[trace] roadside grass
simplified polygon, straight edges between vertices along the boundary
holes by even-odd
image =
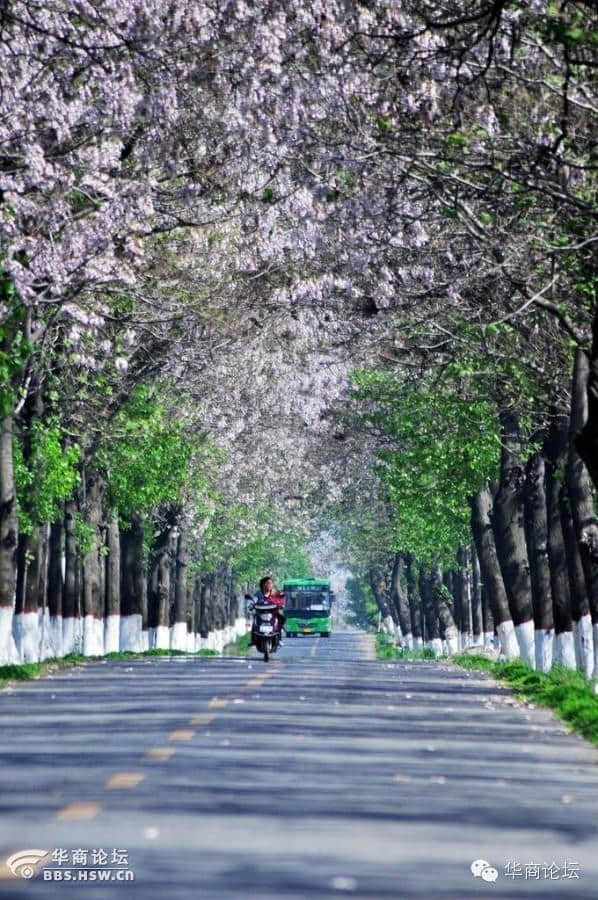
[[[250,640],[251,635],[249,633],[239,636],[235,641],[225,645],[223,652],[226,655],[239,656],[244,656],[248,655],[251,649]]]
[[[567,669],[556,663],[549,672],[545,673],[534,670],[520,660],[495,662],[483,656],[477,655],[460,654],[451,658],[451,661],[467,669],[481,670],[504,682],[512,689],[516,696],[550,708],[575,731],[593,743],[598,745],[598,697],[593,683],[580,671]]]
[[[121,651],[109,653],[102,657],[94,657],[94,659],[120,659],[141,658],[151,656],[183,656],[187,657],[202,656],[220,656],[217,650],[202,649],[198,651],[186,651],[178,650],[153,648],[149,650],[139,652],[131,651]]]
[[[189,652],[177,650],[169,650],[151,649],[143,652],[130,652],[126,651],[110,653],[102,656],[86,656],[74,653],[58,658],[50,658],[38,663],[15,664],[0,666],[0,690],[12,682],[36,679],[59,669],[78,664],[106,659],[130,659],[157,656],[185,656],[192,657],[219,656],[218,651],[205,649],[195,652]]]
[[[83,662],[90,658],[77,654],[71,654],[60,658],[50,658],[38,663],[16,664],[0,666],[0,690],[11,682],[18,681],[23,681],[38,678],[49,672]]]
[[[410,651],[406,649],[396,647],[391,637],[386,632],[377,632],[376,637],[376,656],[378,660],[399,659],[407,660],[412,659],[439,659],[430,648],[425,647],[417,650]]]

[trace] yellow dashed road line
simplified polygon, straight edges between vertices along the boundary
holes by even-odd
[[[103,808],[99,803],[88,802],[86,803],[74,803],[65,807],[56,814],[55,819],[62,821],[79,821],[90,820],[96,817]],[[144,779],[145,775],[139,772],[120,772],[112,775],[105,783],[106,789],[130,789],[135,787]],[[157,746],[146,751],[143,757],[144,761],[150,762],[164,761],[170,759],[176,752],[175,748],[166,746]],[[168,740],[178,742],[191,740],[196,734],[195,729],[178,729],[171,731],[168,735]],[[209,725],[215,717],[209,714],[198,714],[189,720],[190,725]],[[246,682],[248,687],[261,687],[273,671],[272,669]],[[214,709],[226,707],[229,703],[229,699],[221,697],[213,697],[207,707]],[[0,864],[0,880],[14,877],[11,871],[5,864]]]
[[[172,741],[185,741],[189,740],[196,734],[195,730],[189,729],[182,729],[178,730],[175,730],[169,733],[168,739]]]
[[[135,772],[120,772],[111,776],[106,783],[106,788],[112,789],[133,788],[142,781],[145,777],[143,773]]]
[[[188,724],[195,725],[205,725],[209,724],[213,721],[214,717],[213,715],[205,714],[201,714],[191,718]]]
[[[59,820],[89,820],[95,818],[103,807],[97,803],[87,802],[89,803],[74,803],[62,809],[55,817]]]
[[[169,747],[154,747],[147,751],[144,756],[144,759],[148,761],[160,761],[169,759],[176,752],[175,748]]]

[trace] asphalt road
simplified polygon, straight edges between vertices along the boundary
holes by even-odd
[[[527,897],[598,898],[598,751],[571,733],[549,712],[514,703],[511,693],[484,676],[432,661],[377,663],[370,636],[338,631],[330,638],[289,638],[269,665],[257,658],[167,658],[92,663],[0,693],[0,896],[18,900],[29,898],[133,898],[137,900],[208,898],[416,897],[421,898]],[[5,857],[24,849],[56,851],[53,859],[30,880],[9,878]],[[498,871],[494,884],[472,875],[470,863],[482,858]],[[134,881],[121,881],[125,869],[133,873]]]

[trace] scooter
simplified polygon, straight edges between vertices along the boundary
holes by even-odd
[[[255,603],[252,609],[253,614],[252,627],[252,641],[259,653],[263,653],[265,663],[269,661],[270,654],[275,653],[279,646],[281,638],[281,630],[278,615],[278,607],[274,604]]]

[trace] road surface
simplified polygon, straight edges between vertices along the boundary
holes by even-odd
[[[376,662],[372,638],[356,632],[337,632],[330,638],[289,638],[269,665],[257,658],[151,658],[91,663],[0,693],[0,896],[17,900],[48,898],[163,900],[206,898],[416,897],[421,898],[527,897],[598,898],[598,751],[571,733],[548,711],[515,704],[509,691],[484,676],[441,662]],[[49,850],[55,857],[30,880],[9,878],[5,857],[24,849]],[[479,858],[497,870],[494,884],[472,875],[469,865]],[[125,871],[133,872],[134,881],[121,881]]]

